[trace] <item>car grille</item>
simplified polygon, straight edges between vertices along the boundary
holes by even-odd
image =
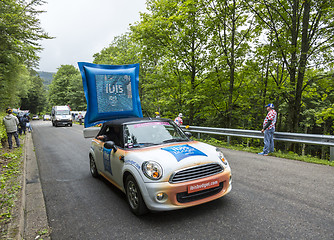
[[[209,197],[219,193],[223,188],[223,186],[224,182],[221,182],[218,186],[214,188],[208,189],[201,191],[192,193],[184,192],[178,193],[176,197],[177,197],[177,201],[180,203],[186,203],[190,202],[195,201]]]
[[[57,122],[65,123],[69,123],[71,121],[67,119],[59,119],[61,120],[57,120]]]
[[[222,172],[224,170],[222,166],[216,163],[212,164],[206,164],[193,167],[178,171],[174,173],[171,177],[169,181],[171,183],[177,183],[182,182],[189,181],[206,177]]]

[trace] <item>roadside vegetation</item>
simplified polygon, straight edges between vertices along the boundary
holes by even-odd
[[[42,12],[37,8],[45,2],[42,0],[32,0],[24,1],[10,0],[0,1],[0,93],[1,98],[0,103],[0,109],[3,110],[7,107],[26,109],[35,114],[42,111],[46,103],[46,96],[43,84],[43,80],[39,77],[34,69],[38,66],[39,57],[38,54],[42,50],[40,40],[52,38],[41,29],[39,15]]]
[[[22,183],[20,179],[22,172],[23,167],[22,154],[22,147],[10,150],[7,146],[7,137],[5,128],[3,124],[2,120],[6,113],[0,112],[0,138],[1,142],[0,147],[0,237],[2,240],[6,236],[8,223],[12,222],[12,212],[15,207],[19,192]],[[23,142],[21,140],[21,146],[23,146]]]
[[[14,150],[10,150],[6,148],[1,148],[0,151],[0,231],[1,240],[7,233],[7,225],[11,222],[13,217],[12,213],[16,205],[16,201],[18,200],[19,192],[22,187],[21,177],[22,173],[23,166],[22,155],[22,148],[15,148]]]
[[[334,103],[334,40],[333,36],[334,22],[330,20],[334,14],[334,0],[325,0],[289,1],[285,0],[257,1],[173,0],[147,0],[147,12],[141,14],[141,20],[131,25],[129,32],[115,38],[110,45],[94,55],[94,64],[117,64],[140,63],[140,95],[144,115],[154,116],[154,112],[159,112],[160,116],[173,119],[181,112],[184,117],[184,123],[189,125],[239,129],[261,130],[264,117],[267,113],[264,106],[269,103],[273,103],[278,114],[277,131],[282,132],[334,135]],[[294,152],[300,155],[310,155],[329,160],[329,147],[324,147],[289,143],[281,144],[276,147],[283,152]],[[257,141],[250,141],[248,147],[258,147]],[[242,139],[236,139],[236,144],[244,144]]]
[[[269,154],[271,156],[288,159],[318,164],[325,165],[334,166],[334,162],[333,162],[309,155],[300,155],[291,151],[286,151],[278,150],[273,153]],[[253,153],[257,153],[262,152],[263,148],[264,147],[247,146],[247,144],[229,144],[225,141],[219,140],[214,138],[208,137],[209,138],[201,139],[195,139],[215,146],[239,151],[244,151]]]

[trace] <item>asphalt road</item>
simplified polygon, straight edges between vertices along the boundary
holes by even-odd
[[[176,211],[150,213],[141,217],[136,217],[129,211],[124,194],[105,180],[91,177],[89,170],[88,152],[91,140],[83,138],[82,130],[83,126],[75,125],[71,127],[52,127],[51,122],[33,121],[33,138],[38,164],[49,224],[52,229],[51,239],[55,240],[76,239],[258,239],[334,239],[334,167],[319,165],[242,152],[223,149],[224,153],[231,165],[233,178],[233,190],[226,196],[217,200],[203,205]]]

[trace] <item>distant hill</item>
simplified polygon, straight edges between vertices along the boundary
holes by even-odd
[[[53,75],[56,74],[51,72],[38,71],[39,76],[44,80],[44,84],[48,89],[48,87],[51,83],[53,79]]]

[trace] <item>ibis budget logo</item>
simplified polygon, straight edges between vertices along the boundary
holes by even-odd
[[[180,145],[178,146],[174,146],[162,148],[161,149],[166,151],[170,153],[175,157],[178,162],[188,157],[195,156],[207,156],[206,154],[199,150],[191,146],[187,145]]]
[[[129,117],[143,117],[139,95],[139,64],[117,65],[103,65],[84,62],[79,62],[78,64],[82,77],[84,90],[87,103],[87,111],[85,117],[85,128],[97,125],[98,124],[115,119]]]
[[[133,109],[132,98],[131,83],[131,79],[130,75],[96,75],[97,103],[98,101],[98,112],[119,111],[130,111]]]

